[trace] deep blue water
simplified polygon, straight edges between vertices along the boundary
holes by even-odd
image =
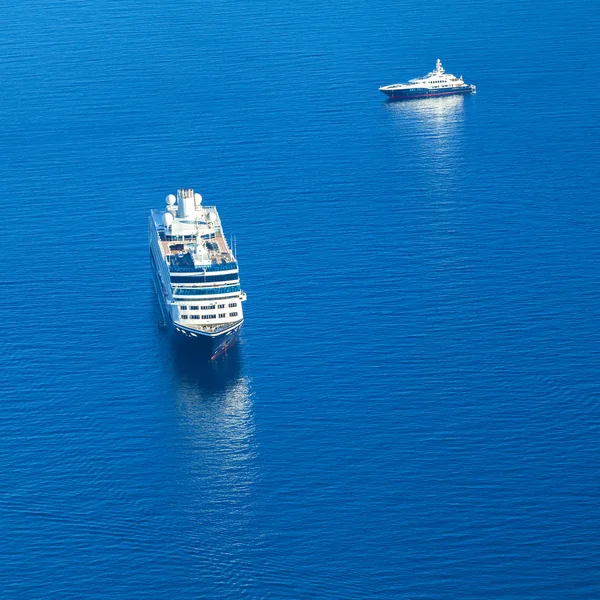
[[[595,599],[600,597],[600,354],[600,254],[598,52],[599,13],[592,2],[398,2],[284,3],[271,0],[145,2],[6,0],[0,25],[1,184],[3,193],[1,279],[0,589],[4,598],[208,598]],[[157,326],[157,306],[150,278],[146,232],[147,212],[183,185],[193,187],[218,206],[228,234],[236,234],[246,301],[243,339],[238,350],[212,369],[183,354]],[[376,87],[431,71],[438,57],[449,71],[477,85],[478,95],[388,105]]]

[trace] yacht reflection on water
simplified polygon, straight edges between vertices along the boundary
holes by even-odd
[[[390,138],[404,168],[410,169],[406,187],[401,191],[406,208],[404,228],[422,234],[426,231],[430,264],[438,272],[445,272],[449,265],[459,265],[468,264],[472,257],[467,253],[461,239],[468,236],[470,224],[464,207],[470,200],[465,173],[470,169],[468,146],[469,142],[465,125],[469,106],[474,100],[472,96],[456,95],[445,97],[409,100],[402,102],[383,102],[392,123]]]
[[[461,120],[465,104],[465,96],[459,95],[445,97],[420,99],[401,102],[397,102],[389,100],[382,102],[392,113],[395,117],[402,118],[408,118],[422,122],[426,122],[429,126],[441,125],[451,122]]]
[[[396,102],[384,101],[384,105],[391,115],[401,137],[398,148],[404,153],[409,151],[420,159],[417,165],[428,179],[428,186],[444,194],[460,183],[460,173],[463,167],[463,126],[465,118],[465,105],[473,99],[460,94],[453,96]]]

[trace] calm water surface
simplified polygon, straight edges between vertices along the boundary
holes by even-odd
[[[598,104],[594,85],[575,83],[593,75],[598,61],[598,12],[592,3],[486,2],[307,2],[179,0],[175,2],[7,0],[0,25],[1,181],[3,194],[1,282],[1,417],[0,584],[6,598],[219,598],[594,599],[600,596],[599,414],[600,268]],[[219,208],[227,233],[236,235],[247,304],[242,344],[213,368],[184,353],[159,330],[146,243],[146,214],[181,186],[193,186]],[[449,71],[477,85],[478,95],[388,105],[377,86],[428,73],[440,57]]]

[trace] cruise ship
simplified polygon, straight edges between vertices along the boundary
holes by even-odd
[[[436,63],[436,68],[425,76],[421,78],[416,78],[412,79],[407,83],[394,84],[380,87],[379,90],[388,96],[391,100],[399,100],[460,94],[475,93],[476,89],[475,85],[467,84],[464,82],[462,76],[458,77],[451,74],[446,73],[439,58]]]
[[[246,299],[245,293],[241,290],[237,258],[225,238],[217,209],[213,206],[203,206],[202,196],[191,189],[179,189],[176,196],[172,194],[166,195],[166,207],[161,210],[152,210],[149,219],[149,241],[153,279],[164,322],[177,336],[185,338],[194,343],[213,360],[223,353],[237,341],[243,322],[242,302]]]

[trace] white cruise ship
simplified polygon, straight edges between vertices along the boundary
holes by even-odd
[[[154,283],[165,323],[179,336],[186,338],[203,348],[211,359],[216,358],[237,341],[243,322],[242,302],[246,299],[245,293],[241,290],[237,260],[225,238],[217,209],[213,206],[203,206],[201,195],[190,189],[179,189],[176,196],[171,194],[166,197],[166,207],[162,210],[152,210],[149,220],[149,242]]]
[[[424,77],[411,79],[406,83],[399,83],[380,87],[379,90],[385,94],[392,100],[402,100],[416,98],[433,97],[472,93],[476,93],[476,86],[471,84],[466,84],[463,80],[462,76],[458,77],[451,74],[446,73],[442,66],[442,62],[438,59],[436,63],[436,68]]]

